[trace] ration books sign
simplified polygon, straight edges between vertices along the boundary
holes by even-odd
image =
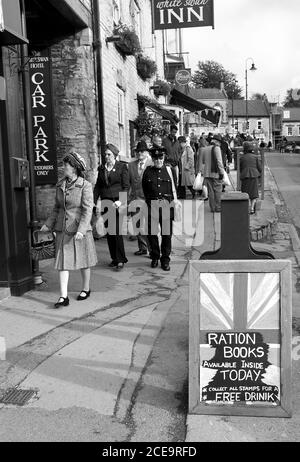
[[[35,177],[36,185],[56,184],[57,180],[57,162],[53,114],[52,83],[51,60],[49,50],[43,50],[29,60],[31,88],[32,108],[32,121],[35,165]]]
[[[155,30],[166,29],[173,29],[195,27],[201,27],[210,26],[214,28],[214,0],[153,0],[153,24]]]
[[[190,412],[202,414],[237,415],[253,415],[287,417],[291,415],[291,291],[291,264],[286,261],[228,261],[192,262],[190,272],[191,279],[190,302]]]

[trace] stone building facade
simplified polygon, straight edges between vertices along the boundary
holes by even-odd
[[[142,53],[158,63],[158,70],[163,70],[163,54],[157,45],[155,36],[152,32],[151,13],[151,0],[118,1],[114,0],[100,0],[100,18],[102,66],[105,128],[106,140],[118,146],[121,152],[120,159],[124,161],[131,161],[132,148],[136,135],[133,122],[139,114],[138,94],[153,98],[154,94],[150,88],[156,76],[145,81],[138,75],[136,57],[132,56],[124,57],[118,50],[114,43],[106,40],[113,35],[114,27],[120,22],[133,28],[137,34],[142,48]],[[53,72],[53,92],[58,165],[61,172],[63,157],[72,146],[86,159],[88,167],[88,179],[95,183],[100,156],[97,85],[93,30],[91,26],[51,46],[51,52]],[[50,211],[55,192],[54,186],[42,186],[37,188],[37,198],[38,216],[41,221],[45,219]],[[92,16],[92,0],[85,0],[81,2]]]

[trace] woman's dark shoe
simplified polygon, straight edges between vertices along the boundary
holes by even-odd
[[[113,261],[108,265],[110,268],[115,268],[117,265],[117,263]]]
[[[78,301],[83,301],[89,298],[91,294],[91,293],[90,289],[89,291],[81,291],[80,295],[77,298]]]
[[[162,270],[168,272],[170,271],[170,265],[168,264],[162,264]]]
[[[53,308],[58,309],[62,307],[66,307],[69,306],[70,302],[68,297],[66,298],[62,297],[60,297],[59,301],[53,306],[55,307]]]
[[[118,263],[116,266],[116,271],[120,271],[124,269],[125,264],[123,263]]]
[[[136,252],[135,253],[134,255],[138,256],[147,255],[147,250],[140,250]]]
[[[158,260],[152,260],[151,264],[151,268],[157,268],[159,263],[158,264]]]

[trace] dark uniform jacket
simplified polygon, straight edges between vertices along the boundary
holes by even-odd
[[[262,170],[261,162],[260,160],[255,154],[249,153],[250,154],[245,154],[241,156],[240,161],[240,168],[241,174],[240,176],[241,180],[248,178],[256,178],[260,177]]]
[[[106,171],[105,165],[100,166],[97,180],[94,191],[94,202],[96,206],[99,196],[101,200],[109,199],[115,202],[119,200],[119,194],[122,192],[128,192],[129,188],[129,175],[126,163],[116,162],[114,168],[109,172]]]
[[[171,178],[165,165],[160,169],[153,166],[148,167],[145,171],[142,182],[143,189],[146,202],[149,203],[153,200],[165,199],[170,202],[174,200],[172,184]],[[176,185],[176,175],[171,168],[175,185]]]

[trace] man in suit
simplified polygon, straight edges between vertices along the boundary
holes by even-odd
[[[147,144],[145,141],[140,141],[137,146],[136,151],[137,159],[129,164],[129,177],[130,189],[129,198],[130,202],[135,201],[144,201],[145,197],[144,196],[142,184],[142,179],[145,171],[148,166],[152,165],[152,161],[149,152]],[[149,244],[146,235],[139,233],[137,237],[138,239],[138,251],[134,254],[138,256],[147,255],[149,248]],[[137,211],[139,214],[140,210],[138,207]]]

